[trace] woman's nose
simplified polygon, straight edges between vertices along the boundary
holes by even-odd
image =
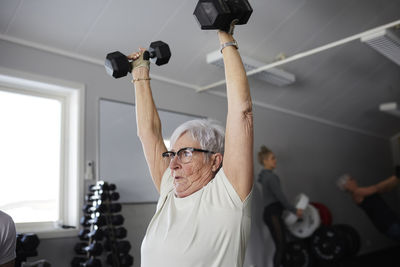
[[[178,161],[178,157],[176,156],[174,156],[170,161],[169,167],[171,168],[169,169],[176,169],[180,167],[180,165]]]

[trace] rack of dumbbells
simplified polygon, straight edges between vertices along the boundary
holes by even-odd
[[[75,252],[81,256],[74,257],[71,263],[71,267],[101,267],[104,251],[107,254],[105,258],[106,263],[110,266],[117,267],[128,267],[133,265],[133,258],[129,253],[131,246],[128,240],[123,240],[127,235],[127,230],[122,226],[124,222],[124,217],[119,213],[122,208],[121,204],[116,202],[119,198],[119,194],[116,191],[116,185],[103,181],[99,181],[95,184],[89,186],[89,192],[85,197],[85,203],[83,207],[83,216],[80,221],[82,228],[78,235],[81,242],[77,243],[74,248]]]

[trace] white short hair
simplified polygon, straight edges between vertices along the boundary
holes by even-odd
[[[201,149],[207,150],[223,154],[224,150],[224,145],[225,133],[224,129],[218,122],[214,120],[204,119],[194,119],[186,122],[177,127],[173,133],[170,140],[170,146],[172,147],[178,139],[181,136],[186,132],[191,134],[192,138],[200,143]]]

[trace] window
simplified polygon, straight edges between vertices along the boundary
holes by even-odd
[[[12,216],[17,226],[17,232],[35,231],[42,237],[58,237],[68,235],[68,231],[62,229],[61,225],[78,226],[81,203],[79,198],[81,185],[83,153],[82,145],[83,135],[83,104],[84,86],[77,84],[36,76],[0,68],[0,124],[2,129],[0,133],[0,183],[2,188],[0,196],[0,209]]]

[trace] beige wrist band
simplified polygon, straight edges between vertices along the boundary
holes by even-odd
[[[139,58],[136,59],[132,61],[132,70],[140,67],[147,67],[145,68],[150,69],[150,64],[149,60],[144,60],[143,57],[143,53],[142,53]]]

